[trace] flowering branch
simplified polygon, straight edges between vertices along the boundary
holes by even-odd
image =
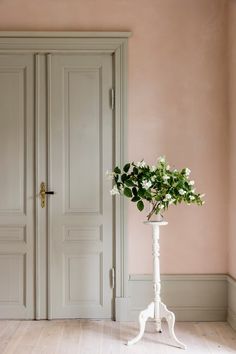
[[[111,195],[121,194],[132,200],[130,201],[137,203],[137,207],[141,212],[144,208],[144,201],[149,202],[151,207],[147,217],[149,221],[153,214],[158,214],[168,209],[168,207],[172,204],[176,205],[183,202],[189,204],[204,205],[203,195],[195,193],[194,180],[188,180],[191,172],[187,167],[179,171],[175,169],[171,170],[164,157],[160,157],[156,165],[152,166],[148,166],[143,160],[136,163],[126,163],[122,170],[118,167],[115,167],[114,171],[107,173],[108,177],[114,179],[114,186],[111,191]]]

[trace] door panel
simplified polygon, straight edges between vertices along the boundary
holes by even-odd
[[[50,273],[49,277],[51,318],[71,318],[75,317],[90,318],[112,318],[112,290],[110,284],[110,270],[112,266],[112,199],[108,193],[112,183],[104,179],[105,171],[112,168],[112,113],[109,103],[109,96],[112,85],[112,55],[48,55],[50,121],[49,126],[50,153],[49,158],[49,187],[55,191],[55,195],[49,198],[49,247]]]
[[[34,74],[33,70],[34,62],[34,55],[0,55],[0,181],[0,296],[0,318],[34,318],[34,284],[33,280],[34,268],[33,258],[34,250],[34,149],[33,141],[34,133]]]
[[[65,166],[66,170],[65,179],[65,191],[66,213],[79,213],[83,212],[94,213],[99,213],[101,205],[101,170],[101,156],[100,146],[101,140],[100,119],[100,95],[99,90],[100,68],[77,68],[77,70],[73,69],[65,69],[64,76],[65,83],[64,92],[64,99],[65,109],[64,124],[65,134],[64,138],[65,144]],[[88,173],[91,169],[91,165],[93,169],[93,173]]]

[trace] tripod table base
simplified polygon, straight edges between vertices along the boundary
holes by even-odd
[[[176,336],[174,331],[175,317],[174,313],[168,310],[166,306],[166,305],[161,302],[159,303],[160,309],[160,319],[155,319],[154,312],[154,302],[153,302],[148,305],[147,309],[144,310],[140,312],[139,317],[139,322],[140,330],[138,335],[127,343],[128,345],[132,345],[138,342],[142,337],[144,333],[147,319],[149,318],[154,319],[154,320],[156,324],[156,328],[157,332],[161,333],[162,332],[161,327],[161,322],[162,318],[165,318],[168,324],[169,332],[170,336],[174,341],[177,347],[181,348],[182,349],[186,349],[186,345],[179,341]]]

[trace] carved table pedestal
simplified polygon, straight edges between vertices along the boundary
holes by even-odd
[[[154,320],[157,333],[162,333],[161,322],[162,319],[165,318],[168,324],[169,332],[171,337],[174,341],[177,347],[184,349],[187,347],[180,341],[177,338],[174,331],[175,317],[174,313],[168,310],[165,304],[161,301],[160,292],[161,288],[160,275],[160,265],[159,258],[160,254],[159,237],[160,226],[163,226],[169,224],[165,221],[148,221],[144,223],[152,226],[152,236],[153,270],[153,283],[154,297],[154,301],[150,303],[146,309],[140,312],[139,316],[139,320],[140,330],[138,335],[126,344],[131,345],[137,343],[142,337],[144,333],[147,319],[150,318]]]

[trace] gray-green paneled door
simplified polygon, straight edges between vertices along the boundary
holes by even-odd
[[[112,265],[112,199],[109,193],[110,183],[104,179],[105,171],[112,167],[112,111],[110,105],[110,92],[112,85],[112,55],[49,55],[48,61],[50,108],[49,117],[50,131],[49,140],[50,144],[49,175],[50,186],[56,193],[51,202],[49,213],[50,217],[50,277],[51,281],[50,294],[51,318],[112,318],[112,291],[110,281],[110,277]]]
[[[45,54],[41,53],[38,62],[37,74],[42,85],[38,91],[35,82],[35,62],[34,54],[21,55],[0,55],[0,241],[0,318],[35,318],[35,301],[40,285],[36,286],[35,267],[37,261],[46,264],[47,273],[40,272],[40,283],[47,283],[47,306],[49,318],[111,318],[113,293],[111,285],[111,270],[113,263],[113,219],[112,199],[108,193],[112,183],[104,178],[106,170],[112,168],[113,150],[113,134],[112,111],[110,104],[110,91],[112,87],[112,54]],[[45,162],[46,170],[45,180],[55,193],[48,200],[46,209],[48,234],[38,236],[47,238],[47,247],[46,254],[41,254],[41,249],[35,249],[41,242],[35,242],[35,202],[40,209],[39,186],[35,184],[35,153],[34,138],[40,125],[41,114],[46,116],[48,130],[42,133],[47,137],[37,142],[48,140]],[[46,111],[38,109],[38,122],[34,127],[35,115],[35,102],[45,101]],[[43,216],[36,221],[45,223]],[[42,150],[39,145],[35,152]],[[47,230],[43,225],[39,230]],[[37,254],[36,263],[34,258]]]
[[[17,318],[21,319],[34,318],[34,150],[33,146],[34,132],[34,55],[27,55],[0,55],[0,318]]]

